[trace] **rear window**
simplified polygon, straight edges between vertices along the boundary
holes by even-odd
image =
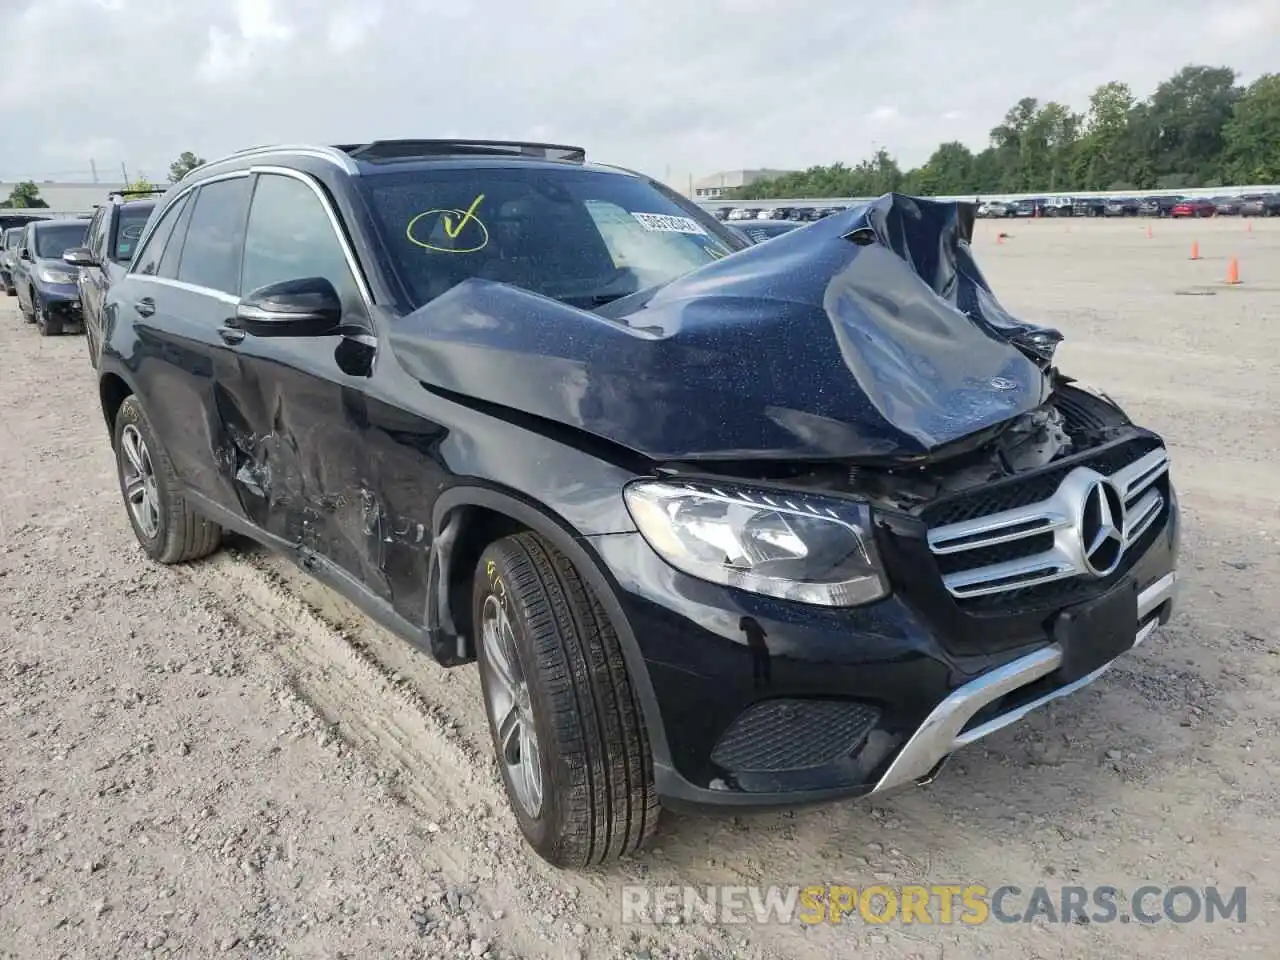
[[[72,222],[43,225],[33,230],[34,236],[34,256],[44,259],[60,259],[65,251],[84,244],[89,221],[70,221]]]
[[[601,171],[495,167],[382,174],[362,179],[362,186],[396,270],[417,306],[423,305],[459,283],[474,278],[505,282],[585,309],[668,281],[747,245],[703,211],[686,209],[644,179]]]
[[[154,208],[154,204],[144,204],[139,206],[122,207],[119,212],[114,248],[110,254],[111,258],[121,263],[130,263],[142,232]]]

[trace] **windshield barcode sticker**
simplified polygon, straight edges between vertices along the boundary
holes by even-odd
[[[631,216],[647,230],[661,232],[671,232],[700,235],[706,235],[707,231],[694,219],[679,216],[632,212]]]

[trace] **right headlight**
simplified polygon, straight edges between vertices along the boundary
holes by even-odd
[[[822,606],[843,607],[868,603],[886,596],[888,587],[873,540],[870,507],[861,502],[731,485],[645,480],[628,484],[623,493],[629,512],[646,542],[672,566],[691,576],[761,594]]]

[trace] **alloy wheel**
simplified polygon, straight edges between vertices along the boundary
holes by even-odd
[[[523,670],[511,622],[499,598],[491,593],[484,601],[481,620],[481,642],[484,648],[485,692],[486,706],[496,735],[499,761],[505,766],[515,797],[529,817],[537,818],[543,802],[543,781],[540,749],[532,711],[528,683]]]
[[[160,518],[159,496],[153,464],[145,442],[139,430],[132,423],[123,428],[121,436],[121,449],[123,456],[121,463],[122,478],[127,502],[132,515],[139,528],[148,539],[154,539],[159,532]]]

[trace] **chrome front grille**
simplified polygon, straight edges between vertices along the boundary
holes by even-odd
[[[958,601],[995,595],[1085,575],[1100,579],[1120,567],[1128,551],[1160,517],[1166,499],[1156,483],[1169,471],[1169,457],[1164,447],[1157,447],[1107,475],[1082,464],[1064,474],[1051,495],[1035,502],[930,528],[927,542],[943,573],[944,586]],[[1105,539],[1107,530],[1115,531],[1110,545]]]

